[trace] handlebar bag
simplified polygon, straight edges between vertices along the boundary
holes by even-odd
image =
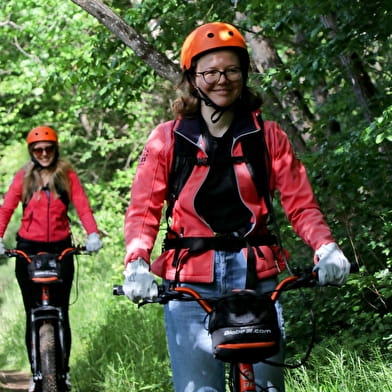
[[[38,283],[50,283],[59,281],[60,277],[60,263],[57,259],[56,255],[48,253],[41,253],[36,255],[32,256],[31,261],[28,266],[28,270],[29,274],[31,280]]]
[[[218,300],[214,301],[208,324],[208,329],[212,339],[212,348],[214,357],[225,362],[236,362],[253,363],[260,362],[278,353],[280,344],[280,331],[275,304],[268,295],[261,295],[249,290],[234,291]]]

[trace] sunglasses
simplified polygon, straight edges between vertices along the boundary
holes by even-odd
[[[44,153],[44,152],[48,155],[53,154],[53,153],[55,150],[55,146],[47,146],[47,147],[40,148],[42,147],[33,148],[33,152],[37,157],[41,157]]]

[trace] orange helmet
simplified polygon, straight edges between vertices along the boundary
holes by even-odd
[[[213,22],[202,25],[198,27],[188,35],[183,44],[181,51],[181,56],[180,60],[181,64],[181,68],[185,71],[190,69],[193,59],[197,56],[207,51],[222,48],[235,48],[239,49],[246,54],[248,64],[249,62],[249,57],[245,40],[241,33],[232,25],[222,22]]]
[[[44,141],[53,142],[57,144],[58,142],[58,138],[57,134],[52,128],[45,126],[39,126],[35,128],[34,128],[28,133],[27,138],[27,144],[29,145],[33,143]]]

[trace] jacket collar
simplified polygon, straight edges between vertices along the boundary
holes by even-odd
[[[204,130],[206,130],[206,125],[201,115],[197,115],[191,118],[181,118],[177,119],[173,131],[183,136],[194,144],[200,144],[200,140]],[[261,128],[256,118],[259,111],[254,112],[249,112],[244,115],[238,116],[235,117],[233,122],[230,127],[230,132],[232,133],[234,140],[246,134],[255,132]]]

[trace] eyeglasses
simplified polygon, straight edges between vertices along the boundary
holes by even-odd
[[[222,75],[224,75],[227,80],[233,82],[241,80],[242,76],[242,72],[240,68],[230,68],[228,69],[223,71],[215,70],[210,70],[202,72],[196,72],[195,75],[197,76],[201,75],[206,83],[208,84],[212,84],[217,83],[220,81]]]
[[[33,148],[33,152],[37,157],[41,157],[44,153],[44,151],[47,155],[51,155],[55,150],[55,146],[47,146],[47,147],[40,148],[42,147]]]

